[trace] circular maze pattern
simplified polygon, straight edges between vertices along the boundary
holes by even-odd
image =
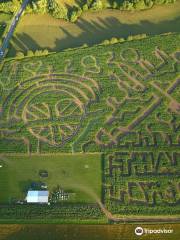
[[[20,122],[22,122],[29,132],[40,141],[55,146],[59,146],[63,145],[68,141],[69,141],[77,134],[83,120],[86,116],[88,110],[88,106],[93,102],[97,100],[97,95],[99,91],[99,86],[93,79],[71,74],[61,73],[63,74],[53,74],[37,76],[27,80],[19,84],[15,87],[7,98],[2,109],[5,109],[4,116],[8,122],[17,121],[18,127]]]

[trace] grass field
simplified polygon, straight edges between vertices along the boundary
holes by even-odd
[[[180,224],[155,224],[157,225],[152,224],[146,225],[148,224],[141,224],[140,226],[144,228],[151,229],[173,229],[173,234],[153,234],[149,235],[145,234],[139,237],[135,235],[134,230],[138,225],[136,224],[107,225],[89,225],[85,226],[81,225],[80,226],[76,225],[41,225],[30,225],[26,224],[26,225],[15,224],[11,225],[7,225],[3,224],[4,225],[0,225],[0,240],[16,240],[14,239],[22,240],[26,239],[27,240],[37,240],[41,239],[48,240],[52,239],[52,235],[54,240],[59,240],[57,239],[66,240],[72,240],[73,235],[73,240],[77,240],[81,239],[86,240],[120,240],[118,239],[125,240],[134,240],[138,239],[149,240],[175,240],[179,239],[180,230]]]
[[[99,154],[65,154],[63,155],[49,155],[33,156],[29,157],[25,155],[16,155],[8,156],[4,157],[0,156],[0,159],[4,159],[4,167],[0,169],[0,203],[8,203],[12,198],[19,199],[24,199],[26,195],[28,188],[32,182],[41,181],[46,183],[49,191],[58,186],[59,184],[64,190],[74,192],[75,196],[71,199],[71,202],[76,202],[91,203],[96,202],[96,199],[92,197],[94,193],[99,199],[101,196],[101,160]],[[40,178],[39,174],[39,170],[47,170],[49,174],[48,178],[44,179]]]
[[[75,24],[60,20],[54,19],[53,17],[46,15],[29,15],[23,16],[16,30],[16,33],[13,38],[12,42],[12,47],[9,53],[10,56],[14,55],[17,51],[21,51],[25,52],[29,49],[35,50],[47,48],[52,51],[57,51],[68,48],[80,46],[85,43],[90,45],[102,42],[105,39],[109,39],[112,37],[125,37],[136,34],[145,33],[152,35],[168,32],[179,32],[180,18],[180,1],[178,1],[171,5],[157,6],[149,10],[137,12],[124,12],[117,10],[104,10],[100,12],[87,12],[83,14]]]

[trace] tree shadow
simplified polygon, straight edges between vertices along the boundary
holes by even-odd
[[[22,181],[19,182],[19,187],[24,194],[28,192],[28,191],[31,187],[33,180],[29,179],[28,180]]]
[[[180,16],[175,19],[166,21],[162,21],[158,23],[153,23],[149,21],[142,21],[138,23],[134,24],[127,23],[123,23],[114,17],[108,17],[104,19],[100,17],[96,20],[88,20],[81,18],[75,23],[76,27],[80,30],[80,34],[78,35],[73,32],[68,28],[74,23],[70,23],[64,26],[59,28],[62,33],[62,38],[54,38],[54,47],[49,47],[48,44],[44,47],[50,51],[61,51],[68,48],[73,48],[81,46],[84,44],[88,44],[90,46],[100,43],[106,39],[110,39],[113,37],[122,38],[126,38],[130,35],[135,35],[144,33],[150,36],[170,32],[180,32]],[[20,51],[26,52],[29,49],[34,51],[42,48],[39,43],[34,40],[31,36],[26,33],[18,34],[13,39],[12,43],[16,45]],[[12,54],[14,52],[11,50]]]
[[[4,27],[5,23],[6,22],[1,21],[3,22],[0,22],[0,40],[3,35],[5,31],[5,25]]]
[[[55,43],[56,47],[52,50],[60,50],[65,49],[69,47],[78,47],[84,44],[88,44],[90,46],[100,43],[105,39],[109,39],[113,37],[122,38],[120,37],[126,38],[130,35],[135,35],[145,33],[151,36],[168,32],[180,32],[180,27],[179,29],[180,21],[180,17],[177,18],[171,21],[163,21],[157,24],[147,21],[142,21],[138,24],[131,24],[121,23],[118,19],[113,17],[109,17],[105,19],[99,17],[98,22],[94,20],[90,21],[83,19],[79,19],[75,25],[83,32],[79,35],[75,36],[67,29],[63,27],[60,27],[61,31],[63,32],[66,37],[63,39],[56,39]]]
[[[33,50],[33,51],[42,49],[42,48],[32,37],[25,33],[19,33],[14,36],[13,36],[11,40],[9,49],[8,56],[15,56],[18,51],[25,53],[29,50]],[[46,49],[50,50],[52,49],[48,48]]]

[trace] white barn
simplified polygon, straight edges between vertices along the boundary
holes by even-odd
[[[28,191],[27,198],[26,196],[27,203],[48,203],[49,192],[47,191]]]

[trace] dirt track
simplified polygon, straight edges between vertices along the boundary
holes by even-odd
[[[87,189],[81,186],[75,185],[73,186],[85,192],[95,199],[97,203],[109,221],[117,223],[131,223],[135,222],[152,223],[156,222],[160,223],[164,223],[168,222],[169,223],[180,222],[180,217],[175,216],[177,217],[161,216],[126,216],[118,217],[114,216],[111,212],[107,210],[101,201],[96,194],[89,189]]]

